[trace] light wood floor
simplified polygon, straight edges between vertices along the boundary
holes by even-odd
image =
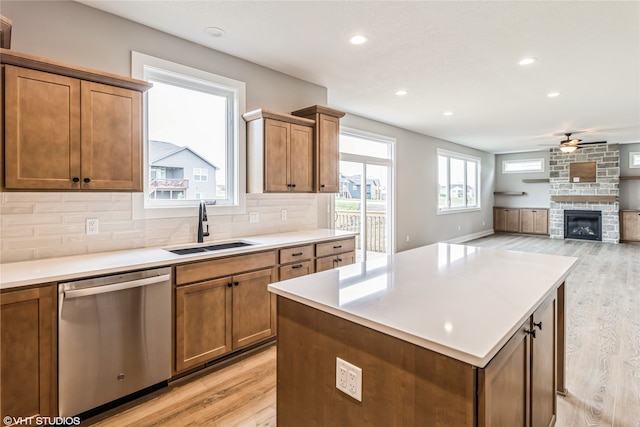
[[[580,259],[567,282],[567,385],[569,392],[567,397],[558,397],[558,427],[608,426],[625,427],[640,427],[640,244],[622,244],[618,245],[503,234],[475,240],[465,244],[512,250],[574,256]],[[276,426],[276,375],[275,346],[270,348],[229,367],[179,383],[174,384],[131,405],[112,411],[117,414],[102,419],[93,426]]]

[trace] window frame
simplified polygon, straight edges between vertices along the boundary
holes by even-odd
[[[436,215],[476,211],[481,211],[481,169],[482,165],[481,158],[474,156],[438,148],[436,155],[436,168],[437,172],[436,185]],[[450,164],[452,158],[458,160],[464,161],[464,180],[463,191],[465,203],[464,207],[451,207],[450,188],[451,187]],[[447,193],[446,191],[447,208],[440,208],[440,169],[439,158],[442,157],[447,158]],[[467,173],[468,169],[467,162],[474,162],[476,166],[475,176],[476,185],[475,196],[476,204],[472,206],[468,206],[467,189],[468,184]]]
[[[633,169],[640,168],[640,152],[630,152],[629,155],[629,168]],[[637,161],[639,163],[636,163],[636,159]]]
[[[521,158],[519,159],[510,159],[502,160],[502,174],[518,174],[541,173],[545,172],[545,158],[533,158],[527,159]],[[533,162],[535,161],[539,162],[540,166],[538,169],[530,170],[515,170],[507,171],[507,164],[520,164]]]
[[[228,192],[231,183],[234,187],[228,195],[229,202],[223,204],[219,198],[214,205],[213,199],[208,199],[207,214],[212,215],[246,214],[246,131],[242,115],[246,110],[246,83],[206,71],[131,50],[131,57],[132,77],[141,80],[147,80],[147,70],[153,70],[159,74],[183,76],[210,85],[217,86],[233,92],[233,103],[228,109],[230,117],[228,119],[229,138],[227,158],[228,178],[225,184]],[[199,200],[191,200],[170,204],[147,203],[147,191],[149,183],[148,146],[148,123],[147,96],[145,92],[143,106],[143,131],[144,191],[140,193],[133,193],[133,219],[189,217],[194,215],[193,211],[199,206]]]

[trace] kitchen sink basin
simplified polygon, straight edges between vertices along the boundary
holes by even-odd
[[[183,248],[177,249],[165,249],[177,255],[184,255],[198,253],[202,253],[221,250],[228,249],[250,246],[254,245],[254,243],[242,241],[237,241],[235,242],[231,242],[214,244],[205,246],[200,246]]]

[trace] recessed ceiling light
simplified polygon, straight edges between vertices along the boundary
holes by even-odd
[[[519,65],[528,65],[533,63],[538,59],[534,57],[527,57],[529,58],[525,58],[519,61]]]
[[[208,35],[212,37],[218,38],[223,36],[227,33],[222,29],[217,27],[208,27],[204,29],[204,32]]]
[[[408,95],[406,94],[409,93],[405,90],[399,90],[395,92],[395,95],[400,96]]]
[[[550,92],[552,93],[548,93],[547,96],[548,97],[552,98],[553,97],[557,97],[561,94],[558,92]]]
[[[453,112],[449,111],[446,111],[442,114],[445,116],[449,116],[453,115]]]
[[[359,34],[357,35],[355,35],[349,38],[349,43],[355,45],[360,45],[365,43],[369,40],[368,39],[366,36]]]

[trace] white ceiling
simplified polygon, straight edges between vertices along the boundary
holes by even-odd
[[[584,142],[606,140],[610,143],[640,142],[640,2],[590,1],[289,1],[136,1],[90,0],[83,3],[180,37],[328,88],[329,106],[358,115],[494,153],[542,149],[539,144],[559,143],[566,131],[583,131],[579,136]],[[370,40],[359,47],[348,44],[346,40],[355,33],[364,33]],[[227,34],[215,39],[204,33],[204,27],[221,27]],[[528,56],[538,57],[538,61],[528,66],[519,66],[517,61]],[[409,93],[401,98],[393,93],[403,88]],[[554,91],[561,93],[556,99],[545,96]],[[454,115],[444,116],[443,111],[452,111]]]

